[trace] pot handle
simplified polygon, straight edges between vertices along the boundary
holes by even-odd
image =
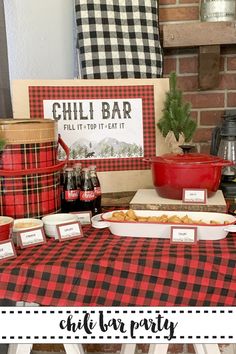
[[[144,162],[151,163],[151,158],[145,158],[141,160]]]
[[[232,233],[236,232],[236,225],[229,225],[228,227],[224,228],[224,231],[229,232],[234,232]]]
[[[102,214],[98,214],[96,215],[91,218],[92,225],[95,229],[96,228],[100,229],[105,228],[110,226],[110,223],[105,221],[102,221]]]
[[[141,160],[148,163],[149,163],[161,161],[163,161],[161,157],[159,156],[155,156],[155,160],[152,159],[154,158],[145,158]]]
[[[191,152],[190,151],[195,147],[192,145],[187,144],[183,144],[178,146],[182,149],[183,153],[183,154],[187,154]]]
[[[223,167],[235,165],[234,164],[232,161],[228,160],[221,160],[223,161],[216,162],[211,164],[211,166],[216,167]]]

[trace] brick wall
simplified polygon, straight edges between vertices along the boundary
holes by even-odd
[[[164,77],[167,77],[171,71],[176,71],[178,79],[178,87],[183,91],[185,100],[191,103],[192,107],[192,117],[197,120],[198,128],[194,136],[193,141],[200,152],[209,153],[212,129],[220,122],[224,110],[236,109],[236,45],[229,45],[227,46],[221,46],[220,71],[220,79],[218,87],[211,90],[200,91],[198,84],[198,48],[172,49],[164,49]],[[200,21],[199,10],[200,5],[198,0],[160,0],[160,9],[159,13],[160,21],[160,28],[165,23],[173,23],[196,22]]]

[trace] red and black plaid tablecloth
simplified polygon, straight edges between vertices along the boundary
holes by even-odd
[[[176,245],[170,244],[169,240],[157,239],[122,237],[111,235],[108,229],[98,230],[88,226],[84,228],[84,238],[61,242],[49,238],[47,244],[18,251],[18,257],[13,260],[0,264],[0,298],[11,299],[17,301],[35,302],[41,305],[54,306],[236,306],[236,235],[230,233],[225,239],[218,241],[199,241],[197,245]]]

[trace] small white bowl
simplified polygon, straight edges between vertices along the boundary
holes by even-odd
[[[23,230],[32,229],[43,226],[43,224],[42,220],[33,218],[24,218],[20,219],[15,219],[14,221],[13,228],[13,232],[19,232]]]
[[[44,226],[45,234],[49,237],[53,237],[56,239],[58,239],[57,225],[59,225],[68,222],[74,222],[78,221],[78,220],[77,216],[72,214],[66,213],[60,213],[58,214],[53,214],[45,216],[42,219]]]
[[[34,229],[39,227],[43,227],[43,223],[42,220],[34,218],[23,218],[19,219],[15,219],[14,221],[13,228],[13,233],[12,237],[14,244],[17,244],[18,246],[18,242],[17,237],[20,231],[21,232],[29,229]]]

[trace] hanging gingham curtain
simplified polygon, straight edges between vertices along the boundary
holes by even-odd
[[[157,78],[162,76],[162,52],[159,35],[158,10],[158,0],[75,0],[76,18],[78,37],[78,52],[81,75],[82,78],[90,79],[111,78]]]

